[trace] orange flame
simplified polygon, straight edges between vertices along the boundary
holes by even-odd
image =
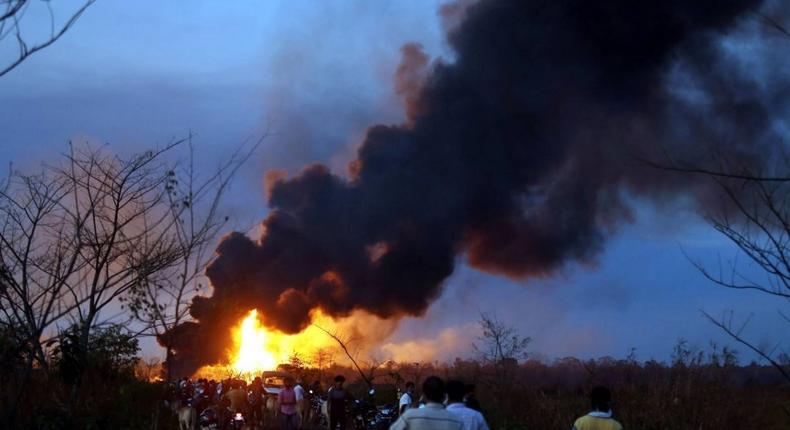
[[[238,347],[238,351],[232,365],[234,370],[239,374],[246,375],[257,373],[267,370],[274,370],[279,362],[273,353],[266,348],[268,342],[269,334],[265,328],[261,326],[257,316],[257,310],[252,310],[242,321],[239,329],[235,331],[234,339]]]
[[[195,377],[203,377],[217,379],[222,379],[230,376],[243,378],[250,381],[265,371],[277,370],[278,365],[288,363],[293,356],[297,355],[304,361],[309,361],[318,349],[332,350],[336,348],[334,341],[318,328],[312,325],[299,333],[291,335],[267,328],[261,324],[257,310],[253,309],[231,331],[234,344],[232,350],[228,351],[226,364],[220,364],[203,367],[196,372]],[[333,327],[336,322],[331,318],[324,315],[317,310],[312,316],[313,322],[324,327]]]

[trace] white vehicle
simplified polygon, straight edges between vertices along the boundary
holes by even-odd
[[[264,398],[264,410],[275,416],[277,415],[276,406],[277,397],[285,385],[283,380],[290,375],[288,373],[284,372],[267,371],[262,373],[261,378],[263,382]]]
[[[261,378],[263,382],[263,387],[266,395],[272,395],[277,396],[284,387],[284,380],[291,375],[286,372],[276,371],[266,371],[261,374]]]

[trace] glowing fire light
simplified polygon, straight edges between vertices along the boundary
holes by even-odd
[[[259,323],[257,315],[257,310],[251,310],[241,323],[240,329],[236,331],[235,336],[236,345],[239,345],[233,366],[234,370],[241,374],[245,374],[258,373],[262,371],[275,369],[278,363],[273,353],[266,348],[268,335],[267,330]]]
[[[290,362],[294,356],[299,356],[301,360],[307,359],[319,349],[335,348],[334,341],[316,327],[310,326],[298,334],[290,335],[265,327],[261,324],[258,311],[252,309],[231,331],[233,342],[232,348],[227,353],[227,362],[213,365],[203,366],[192,376],[216,379],[223,379],[229,377],[240,377],[250,381],[265,371],[277,370],[278,366]],[[330,327],[336,326],[334,320],[316,311],[312,316],[314,322]]]
[[[324,315],[320,310],[312,311],[311,318],[313,324],[296,334],[285,334],[277,330],[268,328],[261,324],[261,314],[256,310],[251,310],[234,326],[228,329],[233,341],[223,362],[201,367],[193,376],[219,380],[229,377],[240,377],[249,381],[265,371],[277,370],[279,365],[289,363],[293,364],[293,358],[297,356],[302,362],[315,366],[327,366],[336,359],[342,359],[342,355],[333,339],[314,325],[347,333],[361,333],[369,338],[381,337],[379,320],[372,317],[359,314],[337,319]],[[327,354],[331,357],[328,361],[314,362],[317,351],[323,351],[325,358]]]

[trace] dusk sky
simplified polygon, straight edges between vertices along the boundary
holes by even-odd
[[[0,79],[0,165],[32,170],[66,152],[68,140],[107,143],[112,150],[124,153],[160,145],[193,131],[201,162],[207,169],[241,142],[268,132],[265,142],[240,173],[225,200],[225,211],[234,215],[232,226],[255,234],[254,226],[268,215],[263,179],[269,169],[281,168],[296,176],[309,163],[321,162],[343,176],[369,125],[401,123],[407,119],[400,99],[394,92],[394,78],[404,43],[418,42],[432,60],[453,61],[438,10],[444,1],[425,0],[349,1],[308,1],[156,2],[147,0],[131,2],[98,1],[63,38]],[[755,314],[744,335],[761,345],[787,341],[787,325],[777,313],[781,302],[767,295],[723,289],[706,280],[688,259],[698,261],[717,272],[720,262],[726,271],[737,250],[710,226],[683,197],[658,204],[635,195],[625,197],[634,213],[633,221],[621,223],[590,262],[570,262],[551,276],[512,279],[471,268],[461,254],[455,272],[445,281],[443,291],[422,318],[406,317],[382,349],[391,353],[399,348],[430,350],[438,360],[471,354],[479,312],[492,312],[534,339],[529,350],[553,358],[573,355],[585,358],[605,356],[624,357],[633,346],[639,359],[667,360],[678,338],[686,338],[692,346],[707,348],[710,342],[732,344],[724,334],[701,316],[701,309],[717,316],[731,309],[740,320]],[[759,56],[759,46],[733,44],[734,55]],[[741,271],[760,280],[762,275],[741,256],[738,261]],[[26,25],[46,24],[46,15],[32,13]],[[146,340],[143,354],[161,354],[154,342]],[[742,350],[742,362],[754,357]]]

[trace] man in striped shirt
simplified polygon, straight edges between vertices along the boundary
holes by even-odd
[[[390,428],[390,430],[464,430],[463,422],[454,414],[444,408],[443,403],[446,391],[444,382],[438,376],[429,376],[422,385],[423,395],[427,403],[424,408],[414,409],[407,409]]]

